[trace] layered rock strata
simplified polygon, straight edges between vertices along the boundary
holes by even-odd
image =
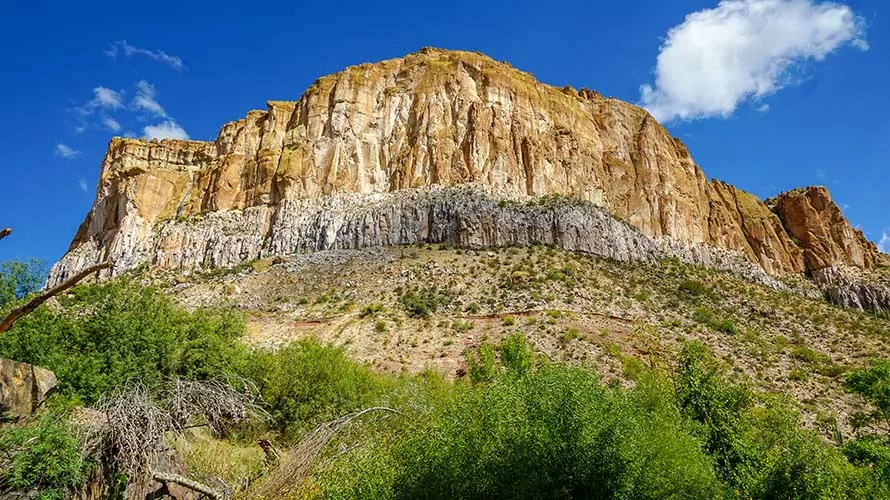
[[[244,119],[225,125],[214,142],[113,139],[104,160],[95,203],[66,254],[50,273],[54,283],[99,260],[115,260],[114,274],[143,263],[164,268],[226,266],[261,256],[320,249],[441,241],[470,246],[541,242],[625,260],[642,260],[671,255],[709,265],[727,255],[764,275],[808,274],[842,265],[870,271],[882,258],[874,245],[850,226],[822,187],[783,194],[768,204],[725,183],[708,180],[680,141],[674,138],[643,109],[585,89],[557,88],[537,82],[532,76],[477,53],[425,49],[402,58],[358,66],[318,79],[297,102],[269,102],[266,111],[250,111]],[[530,207],[541,197],[562,197],[580,202],[567,208]],[[612,226],[606,212],[630,225]]]

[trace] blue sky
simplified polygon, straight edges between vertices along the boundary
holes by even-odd
[[[13,226],[15,233],[0,244],[0,260],[33,256],[52,262],[62,255],[91,205],[103,153],[112,135],[187,135],[192,139],[213,140],[222,124],[264,107],[265,100],[296,100],[316,78],[349,65],[401,56],[427,45],[481,51],[531,73],[545,83],[593,88],[607,95],[645,105],[686,143],[706,174],[734,184],[764,198],[795,186],[826,184],[851,221],[875,241],[890,246],[890,72],[890,5],[880,0],[861,0],[830,4],[807,0],[651,0],[551,4],[518,0],[509,2],[313,2],[209,3],[156,1],[152,3],[31,1],[12,0],[0,8],[0,54],[5,66],[0,91],[5,96],[0,131],[4,185],[0,227]]]

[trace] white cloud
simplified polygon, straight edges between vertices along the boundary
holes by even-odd
[[[882,234],[882,236],[878,243],[878,248],[880,252],[886,253],[890,253],[890,233],[886,229]]]
[[[641,102],[658,120],[695,119],[718,116],[729,117],[743,101],[760,99],[775,93],[790,83],[789,70],[808,60],[821,60],[840,47],[848,44],[865,51],[869,48],[864,38],[864,23],[847,5],[809,0],[723,0],[714,8],[690,13],[682,23],[670,29],[658,55],[655,71],[655,85],[641,85]]]
[[[143,79],[136,84],[137,92],[130,105],[131,109],[139,111],[144,111],[156,116],[162,117],[166,117],[166,112],[162,106],[155,99],[157,94],[154,86]]]
[[[68,159],[72,159],[77,157],[82,153],[64,144],[56,144],[55,153],[63,158]]]
[[[107,116],[102,118],[103,123],[110,131],[115,132],[120,131],[122,127],[118,121],[112,117]]]
[[[78,183],[80,189],[84,192],[88,192],[89,187],[88,184],[85,179],[81,178]]]
[[[177,122],[172,119],[169,119],[156,125],[146,126],[143,130],[144,138],[149,139],[162,139],[166,138],[187,140],[189,137],[187,133]]]
[[[136,47],[130,44],[125,40],[112,42],[104,52],[107,56],[115,58],[121,53],[126,57],[130,57],[134,55],[141,55],[146,56],[156,61],[167,65],[177,70],[183,70],[185,66],[181,58],[171,55],[159,50],[150,50]]]
[[[123,97],[122,92],[117,91],[104,87],[100,86],[93,89],[94,97],[92,100],[87,103],[86,107],[91,111],[98,108],[113,109],[118,109],[123,107]]]

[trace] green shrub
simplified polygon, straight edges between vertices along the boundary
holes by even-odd
[[[694,297],[704,297],[713,299],[716,296],[714,292],[702,282],[695,280],[684,280],[679,286],[679,291],[686,295]]]
[[[732,334],[738,333],[738,329],[734,323],[728,319],[719,317],[707,307],[697,307],[693,314],[693,318],[696,322],[704,324],[713,330],[725,333]]]
[[[94,402],[104,392],[121,384],[129,378],[138,378],[149,384],[171,375],[195,379],[214,377],[231,371],[234,362],[244,350],[239,341],[245,329],[241,316],[233,312],[201,310],[189,313],[152,288],[124,280],[117,280],[110,283],[75,287],[69,295],[60,297],[61,308],[54,309],[44,306],[24,317],[0,338],[0,356],[39,365],[55,372],[58,378],[60,393],[88,404]]]
[[[65,415],[57,411],[47,412],[38,420],[25,427],[4,426],[0,431],[0,487],[5,484],[19,491],[35,491],[39,493],[38,498],[45,500],[68,498],[70,490],[83,484],[89,469],[93,464],[85,460],[81,455],[79,442],[67,424]]]
[[[509,375],[522,377],[531,373],[535,365],[535,356],[532,349],[527,343],[525,337],[520,333],[515,333],[506,337],[502,342],[499,348],[500,359]]]
[[[375,317],[379,314],[385,311],[385,307],[381,304],[376,303],[372,303],[365,306],[360,313],[361,318]]]
[[[494,380],[498,373],[497,356],[495,348],[489,344],[483,344],[477,351],[468,353],[467,358],[470,379],[472,383],[476,384],[488,382]]]
[[[885,484],[890,484],[890,443],[887,436],[864,436],[845,444],[842,449],[844,454],[853,464],[871,469],[877,478]]]
[[[475,326],[474,322],[457,321],[453,321],[451,326],[454,331],[460,333],[464,333],[472,330]]]
[[[409,289],[403,292],[399,296],[399,300],[407,312],[408,316],[415,318],[427,318],[440,307],[447,305],[451,302],[453,296],[450,291],[434,287],[427,287],[419,289]]]
[[[863,397],[876,408],[872,416],[873,420],[885,423],[890,431],[890,359],[873,359],[868,367],[854,371],[848,374],[845,381],[845,386],[847,390]]]
[[[273,428],[289,439],[299,437],[301,433],[318,423],[330,420],[372,404],[387,386],[387,377],[375,374],[366,366],[351,360],[346,355],[344,349],[322,344],[308,337],[277,351],[255,350],[248,354],[240,370],[241,375],[255,382],[273,420]]]
[[[781,399],[759,395],[728,379],[723,365],[699,342],[684,345],[679,358],[676,379],[677,402],[683,414],[701,426],[698,431],[704,440],[704,450],[713,457],[718,477],[741,498],[772,498],[795,499],[824,498],[864,498],[880,497],[890,490],[870,477],[869,472],[852,466],[837,449],[823,443],[817,434],[803,428],[799,414],[788,408]]]
[[[580,331],[576,328],[571,327],[564,331],[560,335],[559,340],[562,345],[566,345],[572,341],[581,337]]]
[[[818,364],[828,360],[826,356],[814,350],[804,346],[795,346],[792,350],[792,357],[810,364]]]
[[[403,428],[392,434],[401,437],[389,446],[381,445],[389,440],[376,438],[367,451],[341,457],[317,477],[323,498],[459,499],[612,498],[620,499],[719,498],[724,494],[707,458],[687,431],[685,422],[671,405],[651,406],[649,398],[606,389],[592,372],[579,368],[551,365],[520,378],[500,376],[486,384],[470,387],[457,385],[427,410],[406,420]]]

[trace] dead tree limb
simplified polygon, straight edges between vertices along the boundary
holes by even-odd
[[[18,319],[34,310],[48,299],[72,287],[91,274],[100,270],[106,269],[113,266],[113,262],[105,262],[100,264],[92,266],[82,271],[70,279],[50,289],[44,291],[24,305],[11,311],[7,317],[0,323],[0,333],[8,331]]]
[[[185,477],[178,475],[169,473],[155,472],[152,477],[157,481],[165,483],[174,483],[200,493],[214,500],[219,499],[222,497],[218,492],[203,484]]]
[[[10,228],[5,228],[1,230],[0,231],[0,239],[2,239],[8,236],[12,233],[12,229]]]
[[[272,472],[266,481],[253,492],[257,498],[285,498],[296,490],[304,481],[324,449],[340,431],[348,426],[357,419],[371,412],[382,412],[403,415],[397,410],[386,407],[372,407],[347,415],[326,423],[321,424],[304,436],[292,449],[285,452],[280,461],[280,466]]]

